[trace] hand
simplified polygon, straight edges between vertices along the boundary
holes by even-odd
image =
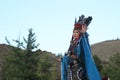
[[[82,25],[82,29],[80,31],[81,33],[85,33],[87,30],[87,26],[86,25]]]

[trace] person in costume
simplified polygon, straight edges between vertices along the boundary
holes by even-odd
[[[61,66],[61,72],[62,72],[61,74],[62,80],[101,80],[100,74],[99,73],[94,62],[92,55],[91,50],[88,39],[88,33],[86,32],[89,24],[90,24],[90,23],[92,19],[92,17],[90,16],[86,18],[85,19],[84,15],[82,15],[80,16],[78,22],[76,19],[75,22],[73,32],[72,38],[70,42],[70,46],[68,50],[68,53],[64,55],[63,59],[62,57]]]

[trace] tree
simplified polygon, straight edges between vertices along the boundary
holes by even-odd
[[[109,76],[111,80],[119,80],[120,78],[119,73],[120,75],[120,53],[118,53],[114,54],[114,55],[110,57],[110,61],[109,64],[104,65],[104,66],[101,72],[102,76]]]
[[[20,40],[14,40],[17,44],[19,46],[15,47],[12,47],[11,49],[11,53],[3,59],[6,61],[3,67],[4,76],[6,80],[36,80],[37,78],[36,74],[35,74],[37,69],[38,57],[37,59],[38,55],[39,54],[36,54],[33,50],[38,47],[39,44],[36,45],[35,43],[36,41],[35,37],[36,39],[35,33],[32,32],[32,29],[29,29],[28,39],[27,37],[27,39],[23,38],[24,42],[25,43],[18,41]]]
[[[120,53],[116,52],[118,53],[115,54],[111,57],[110,58],[111,63],[114,67],[119,68],[120,68]]]
[[[40,80],[50,80],[51,76],[51,73],[49,69],[51,69],[49,68],[53,66],[52,65],[50,61],[48,60],[48,56],[46,55],[42,57],[39,59],[38,67],[37,68],[37,72],[36,73],[39,79]]]
[[[93,55],[94,60],[97,67],[99,71],[102,69],[102,62],[98,56],[97,55]]]

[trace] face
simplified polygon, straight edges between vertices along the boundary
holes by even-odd
[[[74,30],[73,33],[73,39],[79,39],[80,35],[80,30]]]

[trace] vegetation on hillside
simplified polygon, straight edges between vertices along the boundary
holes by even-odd
[[[39,51],[34,49],[37,48],[38,44],[36,45],[35,33],[32,32],[32,29],[29,29],[28,39],[27,37],[27,39],[23,38],[24,42],[20,42],[19,40],[13,40],[17,43],[17,47],[12,47],[10,53],[6,56],[2,58],[5,62],[2,67],[2,71],[3,75],[2,73],[3,78],[1,79],[6,80],[59,80],[56,72],[56,64],[52,64],[51,60],[48,60],[48,58],[47,54],[43,56],[36,51]],[[8,40],[7,41],[8,43]],[[10,45],[10,42],[9,43]]]
[[[93,45],[91,45],[92,51],[93,54],[98,56],[102,61],[109,61],[109,58],[116,53],[120,53],[120,40],[118,39],[114,39],[116,40],[109,40],[97,43]]]
[[[120,53],[117,53],[115,54],[109,58],[111,60],[107,63],[102,63],[102,62],[95,54],[93,57],[95,61],[97,67],[100,72],[101,76],[101,77],[105,77],[106,76],[110,78],[112,80],[119,80],[120,78],[119,73],[120,75]]]
[[[114,55],[110,57],[110,62],[109,63],[104,65],[102,70],[101,71],[102,76],[106,76],[110,77],[111,80],[120,80],[120,74],[119,76],[120,72],[120,53],[118,53],[114,54]]]

